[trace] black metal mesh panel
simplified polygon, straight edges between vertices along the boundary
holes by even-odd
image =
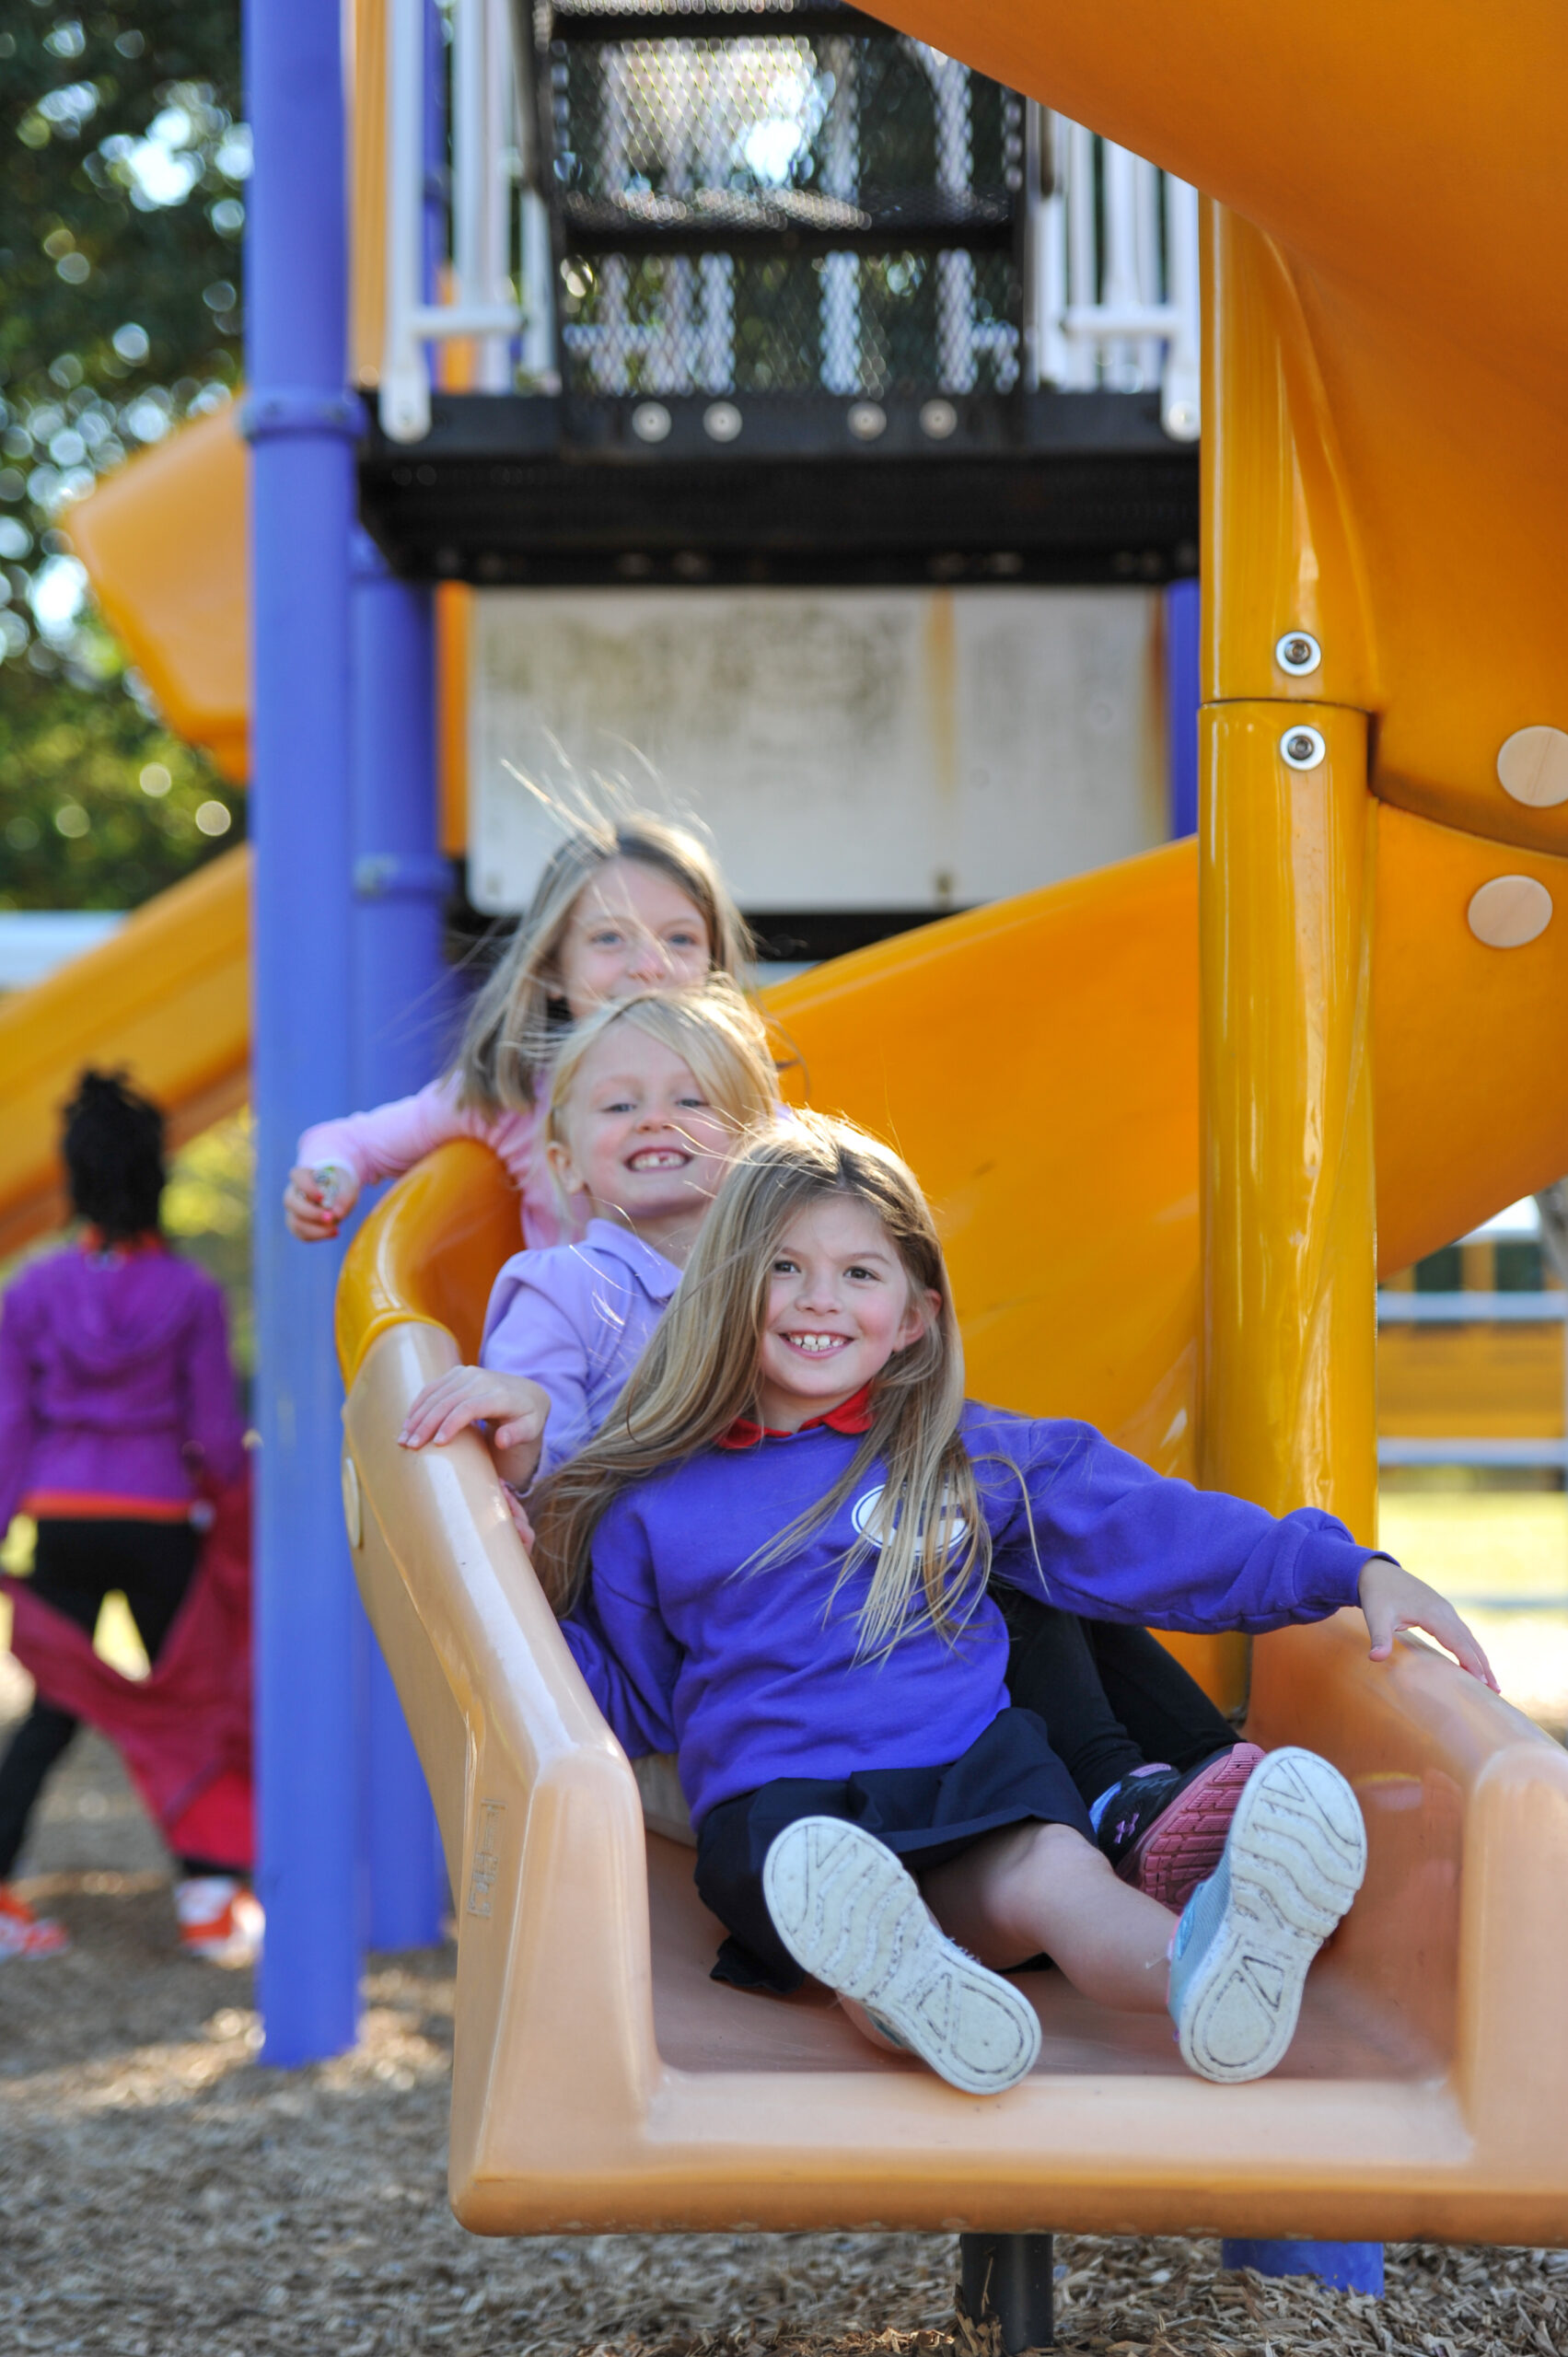
[[[820,29],[821,10],[796,29],[786,15],[681,15],[681,36],[601,39],[591,10],[554,17],[547,53],[566,380],[571,390],[622,394],[774,391],[846,395],[1009,389],[1017,377],[1020,299],[1014,251],[1023,112],[1016,95],[897,33]],[[620,12],[599,20],[623,36],[629,20]]]

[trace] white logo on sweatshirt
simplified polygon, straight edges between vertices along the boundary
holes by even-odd
[[[883,1512],[885,1485],[879,1484],[855,1499],[851,1510],[853,1523],[857,1534],[877,1548],[883,1547],[889,1536]],[[963,1543],[969,1536],[968,1520],[960,1516],[949,1527],[948,1546],[950,1550]],[[924,1550],[923,1535],[916,1539],[915,1551],[917,1555]]]

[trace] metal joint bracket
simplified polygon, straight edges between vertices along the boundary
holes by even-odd
[[[308,388],[281,388],[250,391],[240,404],[239,425],[243,437],[252,443],[287,436],[331,435],[356,441],[366,432],[366,412],[359,394],[345,389],[333,393]]]
[[[377,900],[397,898],[444,898],[452,888],[452,863],[437,854],[410,854],[389,853],[371,853],[359,855],[354,863],[353,880],[354,894],[359,900]]]

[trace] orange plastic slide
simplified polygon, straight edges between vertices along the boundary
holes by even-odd
[[[84,1063],[124,1067],[167,1110],[171,1144],[181,1144],[243,1102],[249,1086],[249,853],[241,847],[224,853],[136,911],[119,933],[29,988],[0,999],[0,1254],[60,1223],[64,1213],[58,1141],[60,1109]]]
[[[475,1349],[491,1274],[517,1242],[517,1202],[485,1148],[448,1146],[391,1195],[352,1248],[339,1296],[339,1346],[349,1385],[343,1485],[357,1574],[432,1783],[455,1894],[460,1954],[450,2182],[458,2215],[477,2231],[874,2224],[1556,2240],[1568,2222],[1568,2047],[1555,1994],[1568,1927],[1568,1759],[1520,1716],[1414,1645],[1387,1669],[1370,1666],[1357,1616],[1255,1645],[1250,1732],[1325,1750],[1355,1778],[1372,1838],[1367,1891],[1311,1980],[1302,2031],[1282,2073],[1247,2089],[1213,2088],[1185,2075],[1162,2025],[1097,2011],[1050,1974],[1028,1981],[1046,2029],[1039,2073],[1000,2103],[959,2096],[912,2063],[874,2053],[821,2002],[760,2003],[708,1980],[716,1931],[691,1887],[691,1852],[643,1823],[633,1775],[588,1698],[530,1572],[478,1440],[412,1457],[394,1445],[404,1405],[433,1372]],[[775,993],[822,1107],[845,1109],[900,1142],[938,1201],[965,1325],[972,1392],[1028,1410],[1088,1414],[1163,1467],[1191,1463],[1197,1283],[1195,861],[1185,845],[840,960]],[[1568,1155],[1568,1086],[1518,1159],[1498,1159],[1498,1138],[1539,1117],[1532,1057],[1510,1054],[1568,986],[1568,933],[1536,955],[1467,970],[1488,1015],[1450,1041],[1424,909],[1462,908],[1489,849],[1392,812],[1380,829],[1378,1059],[1411,1074],[1396,1108],[1426,1145],[1385,1163],[1384,1221],[1407,1258]]]

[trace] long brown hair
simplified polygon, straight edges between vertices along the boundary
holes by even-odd
[[[990,1566],[990,1538],[958,1426],[964,1399],[962,1351],[951,1290],[931,1213],[911,1170],[886,1144],[847,1122],[806,1111],[772,1123],[742,1144],[706,1219],[676,1295],[597,1437],[542,1485],[533,1515],[538,1539],[534,1559],[557,1613],[565,1614],[584,1591],[596,1527],[619,1493],[707,1447],[757,1404],[759,1360],[773,1260],[789,1222],[808,1205],[838,1194],[865,1205],[883,1225],[915,1295],[935,1293],[939,1307],[916,1341],[889,1359],[870,1386],[871,1425],[840,1480],[743,1569],[761,1570],[785,1561],[837,1512],[876,1461],[886,1469],[880,1504],[844,1558],[841,1585],[876,1550],[880,1556],[860,1614],[861,1653],[879,1655],[923,1623],[955,1634],[980,1598]]]
[[[457,1066],[464,1105],[523,1109],[535,1103],[540,1074],[549,1065],[558,1034],[552,1019],[554,970],[571,912],[585,888],[600,870],[617,859],[636,863],[663,874],[690,899],[706,925],[712,968],[743,981],[754,956],[751,935],[711,853],[694,833],[649,813],[633,810],[603,820],[573,817],[568,833],[549,862],[507,950],[476,997],[463,1033]]]

